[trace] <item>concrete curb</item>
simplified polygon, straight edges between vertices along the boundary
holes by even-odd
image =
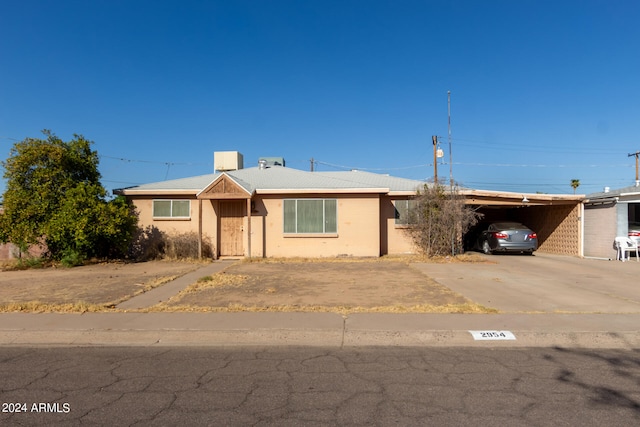
[[[542,347],[565,346],[591,348],[640,348],[640,315],[547,314],[543,315],[513,314],[498,315],[416,314],[354,314],[347,317],[332,313],[110,313],[54,314],[0,313],[0,345],[22,346],[27,345],[91,346],[323,346],[336,348],[366,346],[485,347]],[[475,340],[469,331],[511,331],[515,336],[516,340]]]

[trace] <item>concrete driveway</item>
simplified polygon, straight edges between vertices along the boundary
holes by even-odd
[[[463,295],[477,303],[508,313],[524,312],[529,313],[640,313],[640,263],[633,258],[627,262],[585,259],[537,253],[533,256],[521,255],[486,255],[487,263],[431,264],[425,263],[413,264],[413,266],[443,285]]]

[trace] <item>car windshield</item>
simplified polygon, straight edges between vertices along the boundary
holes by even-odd
[[[499,223],[495,223],[494,225],[495,229],[500,230],[511,230],[522,229],[527,228],[522,225],[522,224],[514,222],[503,222]]]

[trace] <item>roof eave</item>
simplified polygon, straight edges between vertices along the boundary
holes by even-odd
[[[351,188],[347,189],[325,188],[318,188],[296,189],[288,188],[290,189],[256,189],[254,193],[259,194],[271,195],[276,194],[364,194],[362,193],[371,194],[384,194],[389,193],[389,188]]]
[[[128,190],[122,190],[117,193],[126,196],[142,196],[147,195],[151,196],[164,195],[170,195],[174,196],[178,195],[189,196],[195,196],[201,189],[194,189],[186,190],[182,189],[178,190],[166,189],[130,189]]]

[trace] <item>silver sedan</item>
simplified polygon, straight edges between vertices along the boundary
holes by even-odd
[[[497,222],[489,225],[487,230],[483,231],[479,238],[479,247],[484,253],[489,254],[496,252],[515,252],[532,254],[538,247],[538,241],[537,234],[521,223],[513,222]]]

